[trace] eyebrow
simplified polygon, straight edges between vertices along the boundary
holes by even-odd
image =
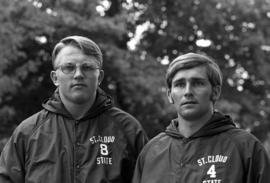
[[[209,79],[207,78],[191,78],[192,81],[207,81]]]
[[[191,78],[187,79],[189,80],[194,81],[207,81],[208,79],[207,78],[193,77]],[[173,82],[173,83],[182,82],[188,80],[185,78],[180,78],[174,81]]]

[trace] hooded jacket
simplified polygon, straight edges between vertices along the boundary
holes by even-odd
[[[265,150],[260,142],[251,134],[241,129],[236,128],[230,117],[215,112],[210,121],[189,138],[185,138],[179,133],[177,120],[173,120],[164,133],[160,134],[151,140],[143,149],[138,158],[133,179],[133,183],[270,183],[270,163]]]
[[[60,99],[58,91],[56,91],[52,97],[43,104],[44,109],[25,120],[17,127],[2,152],[0,160],[0,182],[3,183],[93,183],[115,183],[130,182],[133,172],[137,156],[147,140],[146,136],[137,120],[127,113],[113,106],[111,99],[99,88],[95,103],[83,118],[79,120],[74,120],[64,107]]]

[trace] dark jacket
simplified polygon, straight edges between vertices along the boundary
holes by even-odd
[[[183,137],[178,130],[178,121],[174,119],[165,132],[160,134],[151,140],[143,149],[137,161],[133,181],[133,183],[270,183],[270,163],[265,150],[260,142],[251,134],[243,130],[236,128],[230,117],[215,112],[212,119],[192,136],[188,138]]]
[[[130,182],[133,172],[137,156],[147,140],[146,136],[137,120],[127,113],[113,106],[110,98],[102,91],[98,90],[97,98],[93,106],[85,116],[80,120],[74,120],[71,115],[67,112],[61,101],[57,92],[47,101],[43,105],[44,109],[25,120],[16,128],[12,136],[3,150],[0,160],[0,182],[3,183],[79,183],[123,183]]]

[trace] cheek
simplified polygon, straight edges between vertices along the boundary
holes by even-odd
[[[63,75],[59,75],[58,78],[59,87],[60,86],[65,87],[73,80],[71,78],[62,76]]]
[[[98,84],[99,81],[98,80],[99,75],[97,74],[94,75],[88,78],[89,82],[90,83],[94,85]]]
[[[210,89],[210,91],[208,90],[206,90],[204,91],[199,94],[201,99],[201,100],[206,101],[211,101],[211,100],[213,93]]]
[[[68,79],[64,77],[59,77],[59,79],[58,79],[60,83],[64,84],[68,82],[69,79]]]
[[[181,90],[177,89],[172,89],[171,94],[172,99],[176,102],[180,100],[183,96],[183,92]]]

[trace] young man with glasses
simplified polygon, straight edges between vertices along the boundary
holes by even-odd
[[[230,117],[214,110],[214,105],[220,96],[222,83],[222,75],[219,66],[210,58],[204,55],[192,53],[188,53],[178,57],[171,62],[168,68],[166,76],[167,86],[167,93],[169,101],[175,107],[177,114],[177,118],[172,120],[166,131],[153,138],[143,149],[138,158],[134,174],[133,183],[270,183],[270,163],[266,151],[260,142],[252,135],[244,130],[237,128]]]
[[[25,120],[18,126],[3,150],[0,160],[0,183],[30,183],[34,182],[45,183],[73,183],[78,182],[82,183],[91,182],[99,183],[112,182],[122,183],[131,181],[136,159],[140,151],[146,142],[147,138],[138,121],[129,114],[113,106],[111,99],[98,87],[102,80],[104,75],[102,68],[102,54],[99,47],[91,40],[85,37],[77,36],[71,36],[63,39],[56,45],[52,53],[53,71],[51,71],[51,79],[57,88],[52,97],[42,104],[44,109]]]

